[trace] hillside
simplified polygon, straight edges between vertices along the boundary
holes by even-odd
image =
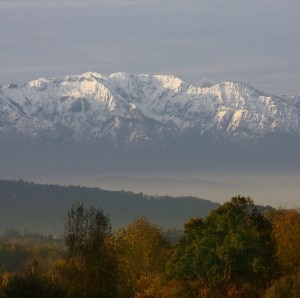
[[[1,232],[9,228],[14,228],[22,232],[26,230],[33,232],[39,232],[49,234],[60,234],[63,230],[63,220],[67,212],[75,201],[81,200],[88,206],[94,206],[102,208],[105,214],[110,216],[113,228],[117,228],[126,226],[138,217],[145,216],[156,224],[166,229],[175,228],[182,228],[184,223],[191,217],[197,216],[204,217],[212,210],[220,205],[210,201],[192,197],[155,197],[123,191],[109,191],[98,188],[91,188],[76,186],[45,185],[26,182],[22,180],[16,181],[0,180],[0,201],[1,205],[0,214],[0,228]]]

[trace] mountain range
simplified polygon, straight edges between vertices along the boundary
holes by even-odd
[[[140,167],[153,165],[153,160],[157,160],[156,166],[173,168],[176,163],[182,167],[204,167],[244,163],[249,166],[262,163],[298,166],[297,158],[300,147],[300,96],[277,96],[264,93],[245,83],[227,81],[214,85],[205,84],[193,85],[171,75],[134,75],[120,72],[109,75],[89,72],[83,74],[51,79],[38,79],[22,85],[12,83],[0,89],[0,128],[1,156],[12,157],[11,162],[15,161],[21,153],[29,160],[36,160],[40,155],[40,160],[44,161],[52,154],[58,165],[72,156],[72,163],[79,163],[82,158],[86,161],[80,165],[97,165],[97,160],[103,159],[98,165],[108,168],[114,163],[121,164],[126,160],[127,167],[138,163]]]

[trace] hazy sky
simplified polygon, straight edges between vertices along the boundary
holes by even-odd
[[[294,0],[97,0],[0,0],[0,84],[5,85],[12,81],[21,83],[41,77],[50,78],[68,74],[77,74],[89,71],[99,72],[105,74],[121,71],[137,74],[141,73],[172,74],[192,83],[197,83],[204,77],[216,82],[231,80],[247,82],[264,91],[276,94],[291,93],[300,93],[300,0]]]

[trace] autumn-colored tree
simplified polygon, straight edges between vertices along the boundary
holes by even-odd
[[[272,284],[266,291],[263,297],[266,298],[280,298],[284,297],[293,298],[299,298],[300,296],[300,272],[292,274],[289,274],[280,278],[272,283]]]
[[[278,262],[282,269],[285,273],[300,269],[300,215],[299,211],[295,209],[289,210],[276,210],[271,213],[271,219],[273,228],[272,235],[274,239],[276,246],[276,254]]]
[[[212,295],[218,297],[233,295],[238,295],[239,292],[243,292],[247,296],[255,295],[262,291],[266,280],[270,278],[272,272],[273,256],[274,251],[271,236],[271,226],[268,220],[255,209],[252,199],[238,196],[231,199],[231,201],[224,204],[217,209],[213,211],[204,219],[195,218],[189,221],[185,226],[184,235],[168,264],[168,269],[171,276],[183,280],[194,281],[195,284],[199,283],[199,287],[194,290],[194,295],[203,296],[200,292],[204,290],[208,293],[208,297]],[[214,295],[209,291],[215,291]]]
[[[122,278],[120,282],[120,297],[153,297],[155,296],[147,296],[146,293],[157,292],[161,282],[160,274],[164,272],[164,268],[166,259],[167,243],[162,234],[162,231],[144,218],[140,218],[131,223],[127,228],[118,230],[115,235],[120,267],[122,274]]]

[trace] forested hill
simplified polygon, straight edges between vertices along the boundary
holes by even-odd
[[[195,216],[204,217],[212,210],[217,208],[220,204],[205,200],[193,197],[189,197],[149,196],[142,193],[137,194],[126,191],[109,191],[98,188],[90,188],[78,186],[66,186],[42,184],[37,184],[20,180],[0,180],[0,232],[10,228],[14,228],[22,232],[26,230],[33,232],[37,232],[51,234],[60,234],[63,230],[63,220],[67,212],[75,201],[82,200],[86,206],[100,207],[110,217],[112,225],[114,229],[126,226],[138,217],[144,216],[159,226],[166,229],[175,228],[182,228],[184,223],[190,218]]]

